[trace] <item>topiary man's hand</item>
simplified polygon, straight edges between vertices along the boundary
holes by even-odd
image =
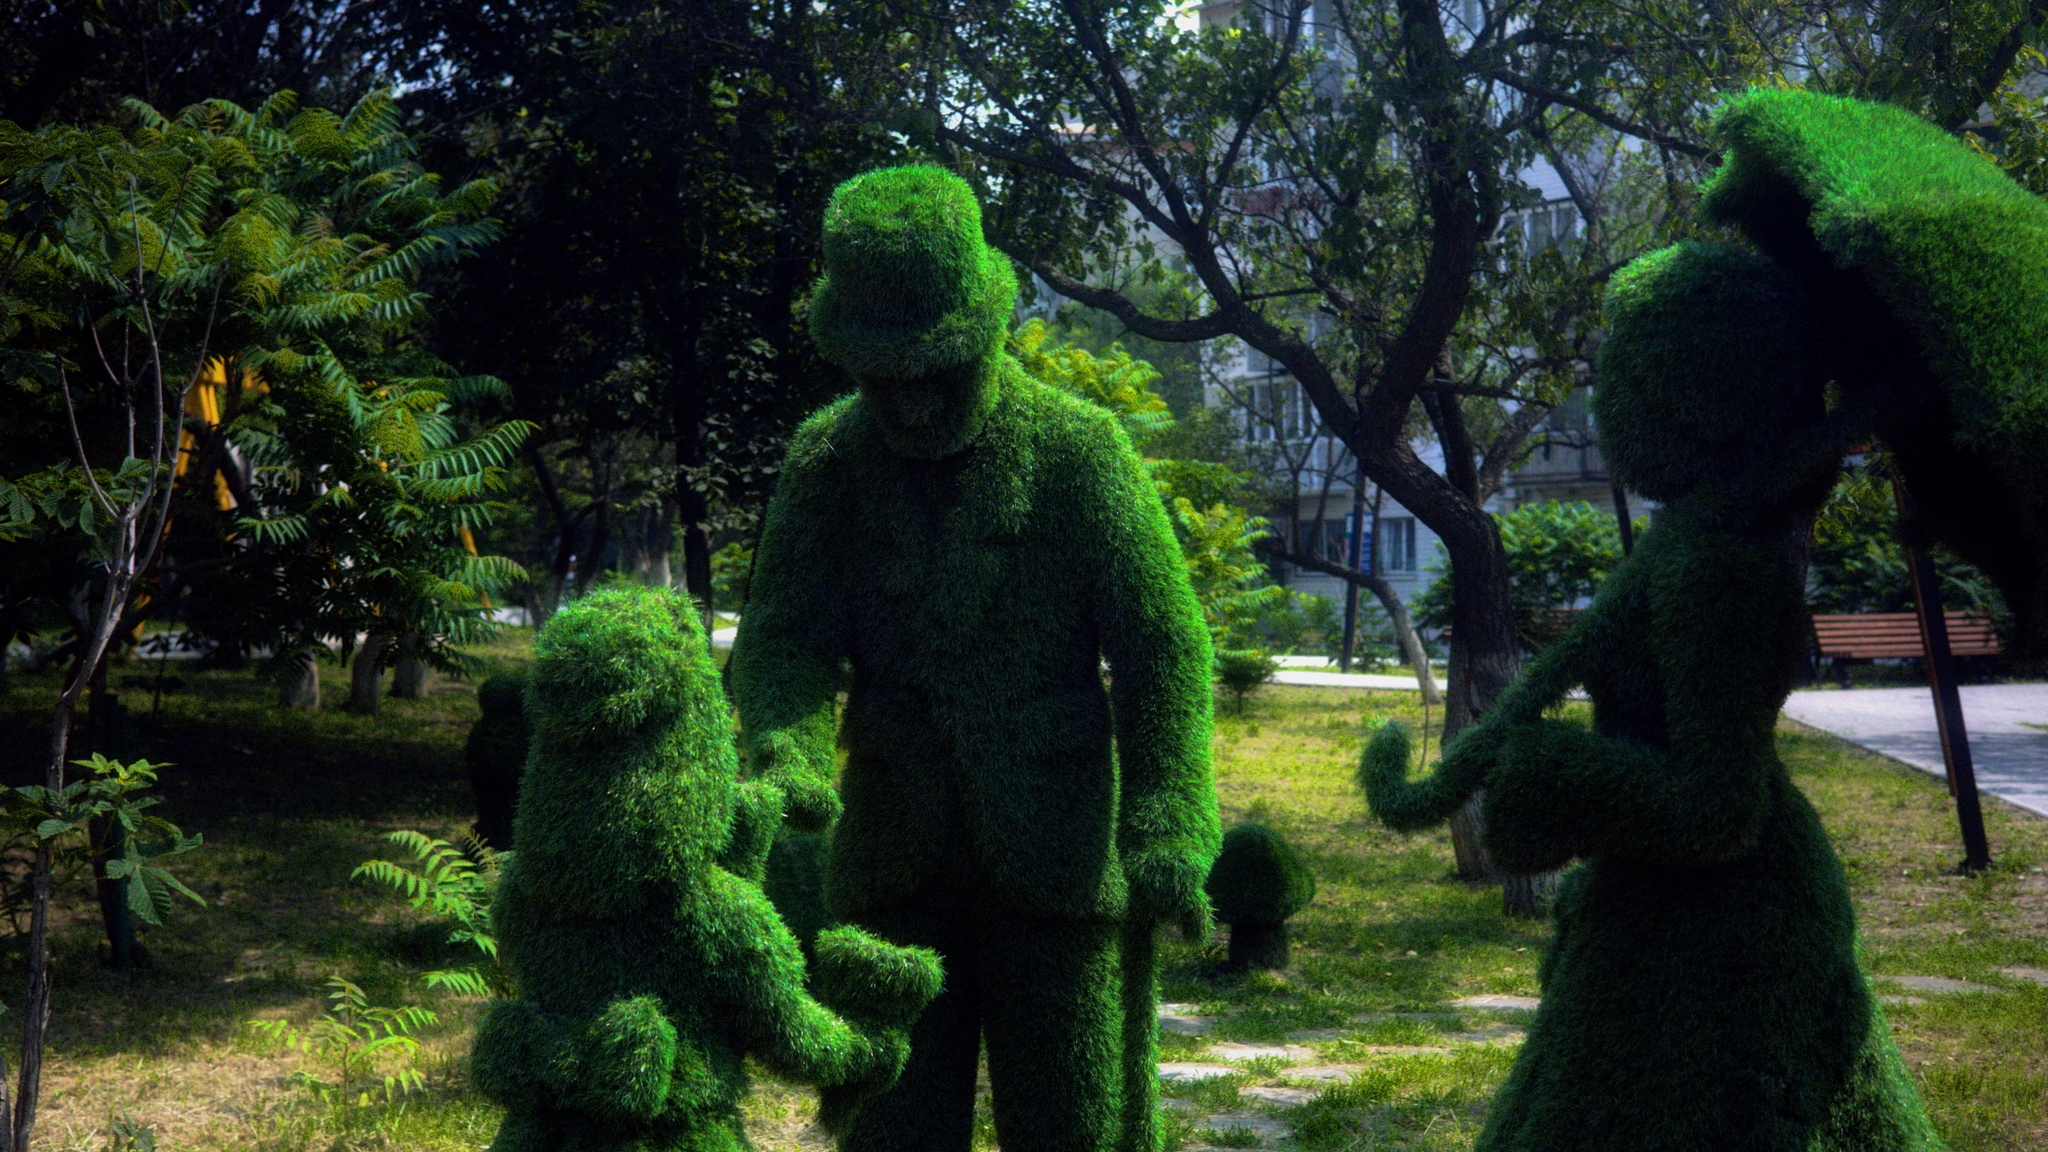
[[[1212,928],[1212,909],[1204,888],[1209,862],[1184,853],[1152,848],[1126,858],[1124,865],[1129,894],[1130,915],[1175,924],[1186,940],[1198,943],[1207,940]]]

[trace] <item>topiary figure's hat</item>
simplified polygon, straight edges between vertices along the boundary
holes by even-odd
[[[2048,655],[2048,323],[2048,205],[1942,129],[1896,107],[1801,92],[1757,90],[1731,102],[1715,123],[1728,158],[1705,190],[1702,205],[1708,219],[1734,224],[1813,292],[1845,395],[1877,405],[1876,424],[1924,514],[1907,532],[1938,537],[1987,572],[2014,611],[2019,634],[2013,648],[2024,655]]]
[[[812,298],[809,330],[823,355],[859,377],[909,378],[976,361],[1001,343],[1015,302],[1017,282],[1007,258],[983,241],[980,207],[967,182],[943,169],[926,165],[880,169],[848,180],[835,191],[823,221],[824,274]]]

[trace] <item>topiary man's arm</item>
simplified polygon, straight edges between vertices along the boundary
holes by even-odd
[[[1575,723],[1548,720],[1517,726],[1503,734],[1498,765],[1486,778],[1487,851],[1506,869],[1525,872],[1554,868],[1572,857],[1612,855],[1672,864],[1698,865],[1726,861],[1755,848],[1769,804],[1775,758],[1774,725],[1783,698],[1785,654],[1773,646],[1778,637],[1801,634],[1802,601],[1780,558],[1737,537],[1715,535],[1665,560],[1650,587],[1649,627],[1665,692],[1668,744],[1664,747],[1596,734]]]
[[[1120,781],[1118,841],[1134,914],[1174,922],[1190,940],[1207,938],[1210,914],[1203,884],[1222,840],[1211,768],[1212,653],[1207,629],[1161,501],[1124,435],[1106,419],[1101,424],[1112,449],[1093,475],[1092,508],[1104,550],[1093,606],[1102,648],[1110,667]]]
[[[730,688],[742,723],[741,744],[753,772],[784,791],[787,821],[798,830],[822,831],[838,813],[839,801],[832,787],[835,770],[836,699],[842,685],[842,660],[846,652],[845,598],[835,578],[843,566],[834,549],[834,528],[846,521],[842,486],[832,482],[832,431],[846,405],[840,403],[811,418],[793,437],[782,475],[766,515],[730,665]]]

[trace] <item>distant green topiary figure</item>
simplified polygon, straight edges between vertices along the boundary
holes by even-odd
[[[648,589],[594,593],[558,613],[537,637],[530,691],[535,746],[517,814],[517,851],[505,869],[493,907],[494,926],[519,999],[495,1002],[478,1032],[471,1064],[478,1089],[508,1110],[493,1152],[731,1152],[748,1146],[735,1108],[747,1085],[741,1058],[754,1057],[776,1074],[830,1089],[833,1121],[843,1124],[858,1101],[892,1083],[906,1055],[908,1025],[941,986],[938,963],[931,953],[884,944],[849,928],[825,933],[817,943],[819,997],[848,1014],[843,1020],[803,992],[805,969],[797,945],[746,871],[758,875],[781,804],[773,787],[738,783],[727,707],[693,606],[684,597]]]
[[[1799,283],[1765,258],[1735,246],[1685,244],[1634,262],[1610,284],[1594,405],[1603,451],[1617,479],[1662,505],[1650,529],[1565,636],[1541,653],[1480,723],[1458,735],[1434,777],[1407,784],[1408,734],[1389,723],[1368,742],[1359,771],[1372,810],[1391,827],[1410,830],[1442,821],[1483,784],[1487,851],[1504,870],[1534,874],[1583,859],[1559,886],[1556,937],[1542,962],[1543,1002],[1476,1146],[1481,1152],[1930,1150],[1939,1148],[1856,960],[1857,936],[1848,882],[1817,817],[1775,754],[1774,726],[1808,643],[1802,556],[1812,515],[1833,483],[1843,429],[1823,412],[1824,365],[1811,338],[1815,304]],[[1592,728],[1544,716],[1581,684],[1593,702]]]
[[[1285,968],[1291,952],[1287,920],[1311,902],[1317,888],[1313,873],[1279,834],[1262,824],[1248,823],[1229,830],[1204,885],[1218,919],[1230,925],[1229,967],[1236,970]]]
[[[1936,538],[1990,575],[2013,612],[2018,631],[2009,653],[2048,658],[2048,321],[2048,205],[1944,130],[1898,108],[1796,91],[1758,90],[1731,103],[1716,123],[1728,157],[1703,194],[1707,218],[1736,225],[1804,288],[1815,304],[1807,340],[1841,388],[1844,417],[1856,417],[1888,447],[1920,509],[1901,529],[1909,541]]]
[[[873,171],[839,187],[824,218],[825,277],[812,300],[811,325],[821,351],[852,372],[861,390],[815,415],[795,434],[763,530],[729,672],[751,770],[786,790],[797,829],[820,831],[845,803],[831,840],[824,887],[829,913],[887,939],[933,947],[946,959],[947,989],[919,1020],[900,1084],[863,1108],[843,1146],[857,1152],[966,1152],[972,1141],[977,1062],[985,1036],[999,1142],[1009,1152],[1149,1151],[1157,1145],[1153,947],[1159,921],[1202,939],[1210,926],[1202,886],[1220,837],[1209,760],[1212,685],[1208,635],[1163,507],[1127,438],[1108,412],[1030,379],[1002,348],[1016,287],[1007,259],[983,242],[979,204],[963,181],[937,167]],[[846,754],[841,791],[833,792],[835,727]]]
[[[528,752],[529,732],[524,703],[525,682],[522,676],[501,673],[487,678],[476,690],[481,716],[471,727],[465,747],[465,760],[477,807],[476,835],[486,844],[500,851],[511,849],[516,799]]]

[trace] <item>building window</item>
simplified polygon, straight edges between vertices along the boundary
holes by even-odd
[[[1296,545],[1300,554],[1341,564],[1346,562],[1348,541],[1347,528],[1348,517],[1301,521],[1300,526],[1301,536]]]
[[[1417,569],[1416,523],[1412,517],[1384,518],[1380,521],[1381,531],[1385,541],[1383,560],[1384,570],[1389,573],[1414,573]]]

